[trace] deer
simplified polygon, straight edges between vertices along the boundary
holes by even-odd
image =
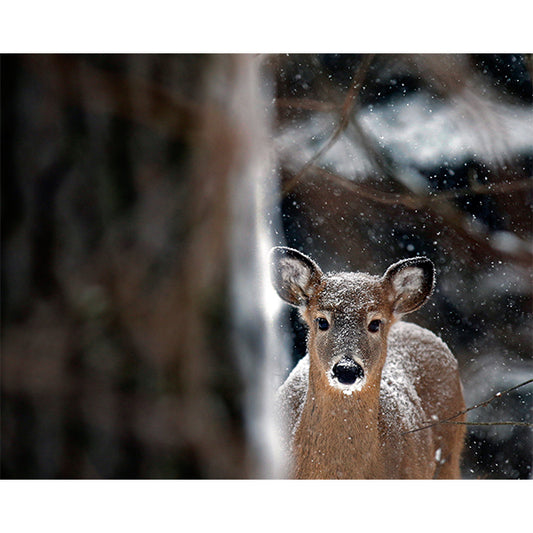
[[[465,405],[457,360],[442,339],[425,328],[402,320],[403,316],[420,308],[433,293],[435,282],[435,269],[431,260],[425,257],[403,259],[389,266],[382,276],[351,272],[323,272],[314,260],[295,249],[279,246],[270,251],[271,281],[280,298],[297,309],[307,328],[307,353],[297,364],[277,391],[276,405],[282,418],[288,462],[287,477],[300,479],[460,479],[460,461],[465,432]],[[457,415],[452,423],[437,423]]]

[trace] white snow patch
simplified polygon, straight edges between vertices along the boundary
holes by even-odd
[[[528,244],[513,233],[506,231],[496,231],[492,233],[490,239],[491,245],[495,248],[503,252],[508,253],[517,253],[523,250],[528,250]]]
[[[308,354],[300,360],[290,373],[286,380],[278,390],[276,400],[278,411],[283,420],[284,427],[282,436],[291,438],[297,428],[301,415],[307,394],[309,375],[309,356]]]
[[[440,447],[436,450],[435,455],[435,461],[440,464],[442,456],[442,451]]]
[[[407,96],[384,105],[375,105],[371,108],[363,108],[358,111],[358,120],[363,132],[371,137],[377,145],[387,150],[395,161],[405,168],[436,166],[452,160],[458,164],[476,157],[488,162],[504,160],[517,153],[530,151],[533,140],[533,113],[530,107],[500,103],[495,101],[481,102],[472,91],[458,96],[452,101],[435,101],[430,95],[418,94]],[[292,122],[275,138],[275,146],[281,160],[290,170],[299,171],[328,141],[338,124],[338,117],[332,113],[314,113],[311,117],[301,121]],[[356,129],[350,127],[341,133],[334,144],[323,154],[317,164],[359,182],[373,172],[374,167]],[[407,181],[417,181],[416,172],[401,177]]]

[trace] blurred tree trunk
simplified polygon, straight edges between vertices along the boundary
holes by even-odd
[[[255,471],[257,459],[246,444],[244,380],[232,341],[233,315],[230,272],[236,189],[246,187],[249,140],[246,117],[255,114],[262,102],[244,98],[237,114],[234,100],[246,73],[258,68],[248,56],[14,56],[2,59],[2,134],[3,154],[2,187],[2,474],[3,478],[101,477],[242,478]],[[253,256],[254,219],[241,244],[249,240]],[[253,200],[243,210],[253,217]]]

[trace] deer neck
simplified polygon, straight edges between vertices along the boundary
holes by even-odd
[[[294,441],[295,469],[295,477],[336,478],[358,478],[375,477],[376,468],[380,468],[381,451],[379,444],[379,379],[367,382],[361,391],[354,391],[350,396],[330,385],[327,377],[316,362],[311,354],[308,389],[306,400]]]

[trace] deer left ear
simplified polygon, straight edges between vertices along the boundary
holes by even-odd
[[[322,272],[318,265],[312,260],[297,250],[285,247],[276,247],[271,250],[271,276],[273,285],[279,296],[288,303],[296,307],[304,307],[309,303],[309,299],[316,290],[322,277]]]
[[[387,286],[393,306],[393,312],[397,315],[403,315],[414,311],[422,306],[430,296],[433,290],[435,279],[435,271],[433,263],[428,259],[424,257],[417,257],[400,261],[390,266],[385,273],[383,277],[383,281]]]

